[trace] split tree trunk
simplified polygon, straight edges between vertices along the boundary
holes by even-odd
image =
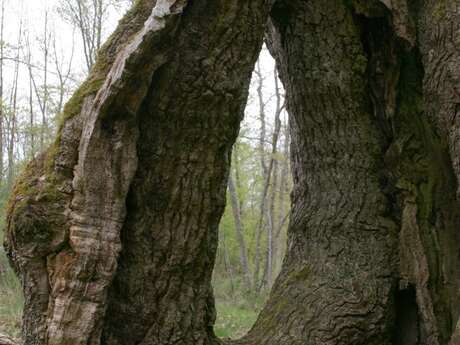
[[[217,344],[213,331],[214,309],[210,281],[217,241],[217,226],[223,210],[230,155],[245,101],[251,69],[260,46],[269,7],[265,1],[142,1],[130,12],[103,51],[89,79],[66,107],[66,117],[55,146],[44,156],[32,162],[16,186],[8,214],[7,250],[23,282],[26,301],[23,333],[27,344],[90,344]],[[458,40],[459,35],[458,0],[413,2],[397,1],[278,1],[271,12],[270,41],[286,90],[291,123],[294,188],[287,254],[269,300],[252,331],[237,344],[382,345],[457,345],[459,340],[460,286],[460,207],[456,191],[460,177],[459,155]]]

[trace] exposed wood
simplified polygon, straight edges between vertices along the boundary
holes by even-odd
[[[10,204],[6,250],[16,269],[23,277],[25,304],[23,335],[26,345],[153,344],[216,344],[217,340],[211,328],[215,315],[211,285],[211,274],[216,250],[218,222],[223,212],[232,145],[236,138],[246,101],[252,68],[261,45],[265,23],[269,13],[269,3],[263,0],[254,1],[242,8],[237,1],[209,1],[201,2],[140,0],[125,18],[101,54],[88,79],[66,106],[57,142],[46,154],[33,161],[16,185]]]
[[[18,345],[21,343],[17,341],[17,340],[10,337],[0,332],[0,345]]]

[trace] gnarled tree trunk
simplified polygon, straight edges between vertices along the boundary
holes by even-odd
[[[455,328],[460,312],[460,231],[459,202],[455,195],[458,173],[456,146],[459,132],[456,120],[458,113],[458,48],[453,40],[459,37],[458,1],[436,2],[422,1],[410,8],[404,1],[380,2],[341,1],[327,2],[319,1],[278,1],[272,11],[270,30],[270,47],[277,60],[286,89],[291,121],[294,186],[288,250],[281,273],[273,289],[270,299],[253,329],[237,344],[394,344],[456,344]],[[443,12],[437,16],[434,10],[440,6]]]
[[[259,0],[244,4],[238,1],[141,0],[126,16],[102,52],[87,82],[80,88],[66,107],[64,120],[56,145],[42,157],[32,162],[17,184],[10,204],[6,248],[21,278],[26,298],[23,331],[26,344],[211,344],[217,341],[212,331],[214,312],[211,277],[217,243],[217,226],[223,211],[231,149],[237,135],[245,104],[252,69],[260,47],[269,10],[269,1]]]
[[[231,0],[195,1],[141,0],[125,18],[102,52],[90,77],[67,105],[57,143],[43,156],[32,162],[17,183],[8,214],[6,248],[23,283],[26,300],[23,330],[26,345],[89,344],[219,344],[213,332],[214,304],[210,283],[217,242],[217,227],[224,206],[231,147],[235,139],[246,98],[250,74],[260,46],[271,3],[263,0],[241,1]],[[457,345],[459,340],[460,288],[460,206],[457,190],[460,178],[459,153],[459,0],[430,1],[279,0],[270,11],[269,42],[286,88],[291,127],[294,186],[287,256],[268,302],[250,333],[236,344],[383,345]]]

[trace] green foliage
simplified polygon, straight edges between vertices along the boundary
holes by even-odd
[[[227,195],[227,206],[220,224],[219,244],[213,278],[214,293],[216,300],[217,317],[215,327],[216,334],[221,337],[238,338],[244,335],[253,325],[269,294],[270,286],[263,285],[260,290],[261,280],[253,284],[251,291],[247,291],[244,281],[244,271],[240,261],[240,246],[235,229],[235,223],[230,196]],[[255,265],[256,242],[256,231],[260,216],[260,205],[265,181],[260,161],[260,149],[251,142],[240,140],[236,143],[232,165],[232,174],[236,180],[236,187],[241,210],[241,220],[243,224],[243,235],[246,246],[251,275],[253,274]],[[290,207],[290,201],[288,193],[291,187],[290,174],[287,179],[287,185],[283,191],[279,186],[273,191],[273,180],[269,190],[268,199],[275,192],[275,203],[274,212],[278,219],[285,217]],[[279,272],[285,248],[287,223],[285,223],[279,237],[274,240],[277,248],[274,259],[273,278]],[[260,245],[261,255],[261,275],[264,268],[267,252],[267,224],[263,221]],[[279,152],[273,156],[280,167],[289,160],[285,153]],[[284,193],[283,205],[280,205],[279,193]],[[264,152],[267,160],[271,158],[270,152]],[[283,208],[284,214],[280,215]]]
[[[227,302],[221,302],[217,301],[217,309],[218,317],[214,329],[216,336],[223,338],[232,338],[234,339],[239,338],[246,334],[255,322],[258,314],[258,311],[251,307],[252,306],[247,307],[235,305]]]
[[[237,191],[240,200],[242,213],[242,219],[244,227],[244,238],[247,246],[249,261],[255,256],[256,234],[256,228],[259,220],[260,202],[264,183],[258,150],[249,143],[239,140],[236,146],[237,155],[233,157],[232,172],[238,167],[238,173],[240,181]],[[234,221],[229,197],[227,194],[227,206],[220,224],[221,237],[225,238],[225,241],[232,266],[237,270],[237,274],[242,273],[239,264],[239,244],[236,237]],[[220,243],[218,254],[216,271],[221,272],[225,271],[223,255],[223,243]],[[280,163],[289,160],[283,153],[278,153],[273,157]],[[290,204],[290,200],[287,191],[284,202],[285,211],[289,210]],[[284,246],[285,238],[285,232],[277,241],[279,245]],[[267,243],[266,232],[264,229],[262,237],[262,243]],[[278,258],[280,264],[283,252],[281,252]],[[275,205],[278,210],[280,205]]]
[[[3,246],[0,246],[0,331],[1,331],[14,337],[19,337],[23,305],[23,300],[20,283],[14,273],[8,262],[7,258],[4,251]],[[0,230],[0,242],[3,243],[3,232]],[[3,211],[2,213],[0,226],[3,228]]]
[[[260,311],[268,295],[266,290],[257,296],[245,292],[243,281],[241,275],[237,276],[233,281],[224,275],[220,275],[218,272],[214,272],[213,281],[213,285],[215,293],[217,317],[214,330],[217,336],[224,338],[239,338],[246,334],[255,322]]]

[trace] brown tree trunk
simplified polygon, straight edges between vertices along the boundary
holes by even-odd
[[[142,0],[129,12],[102,51],[91,75],[66,106],[65,117],[55,145],[42,157],[32,162],[17,183],[10,203],[6,241],[7,252],[22,279],[25,297],[23,333],[26,344],[71,345],[82,344],[211,344],[217,342],[212,329],[215,315],[211,283],[211,277],[217,243],[218,225],[225,203],[225,193],[232,146],[236,137],[246,101],[251,72],[259,52],[269,9],[269,1],[259,0],[244,4],[235,0],[204,1]]]
[[[318,1],[278,1],[271,13],[270,40],[286,89],[291,121],[294,190],[287,256],[270,298],[253,329],[238,344],[342,344],[444,345],[458,341],[453,335],[460,312],[460,262],[459,203],[455,195],[456,154],[451,151],[458,137],[452,110],[459,105],[454,93],[458,84],[458,53],[450,40],[459,32],[458,1],[439,2],[421,1],[416,8],[408,7],[404,1],[395,1],[390,9],[380,2],[339,1],[328,2]],[[445,131],[451,135],[439,135],[440,129],[430,117],[449,125]],[[418,21],[419,42],[415,38],[416,27],[410,26]],[[431,106],[432,95],[437,95],[439,103]],[[450,61],[445,67],[437,58]],[[436,17],[433,6],[443,13]],[[441,121],[449,113],[450,121]],[[433,46],[442,51],[429,51]],[[428,36],[432,41],[424,46]],[[429,27],[434,33],[425,33]]]
[[[460,345],[460,255],[460,236],[459,232],[460,224],[459,204],[460,196],[460,52],[459,48],[460,32],[460,0],[441,1],[427,0],[420,3],[416,17],[418,26],[420,61],[424,71],[423,86],[423,105],[426,115],[432,121],[425,121],[436,124],[436,138],[442,147],[430,155],[438,164],[431,164],[430,170],[431,180],[435,182],[419,191],[419,199],[425,199],[425,209],[419,208],[419,213],[425,212],[425,224],[420,230],[430,274],[426,283],[430,290],[435,315],[442,343],[447,341],[454,328],[450,345]],[[449,151],[451,159],[445,158],[440,163],[439,150]],[[451,201],[455,199],[452,192],[455,187],[455,176],[457,189],[457,203]]]
[[[23,282],[25,303],[23,331],[26,345],[218,344],[212,329],[215,314],[210,283],[217,242],[217,226],[224,207],[231,148],[236,136],[247,93],[250,75],[260,44],[270,5],[265,1],[206,1],[140,0],[104,48],[89,79],[66,106],[66,116],[57,141],[44,157],[34,160],[17,183],[8,211],[6,249]],[[460,289],[460,204],[456,192],[460,175],[458,163],[459,132],[458,65],[458,0],[410,2],[410,6],[404,1],[279,0],[271,12],[270,41],[286,90],[292,138],[292,163],[294,182],[287,254],[267,304],[249,334],[234,344],[269,345],[457,345],[459,337]]]

